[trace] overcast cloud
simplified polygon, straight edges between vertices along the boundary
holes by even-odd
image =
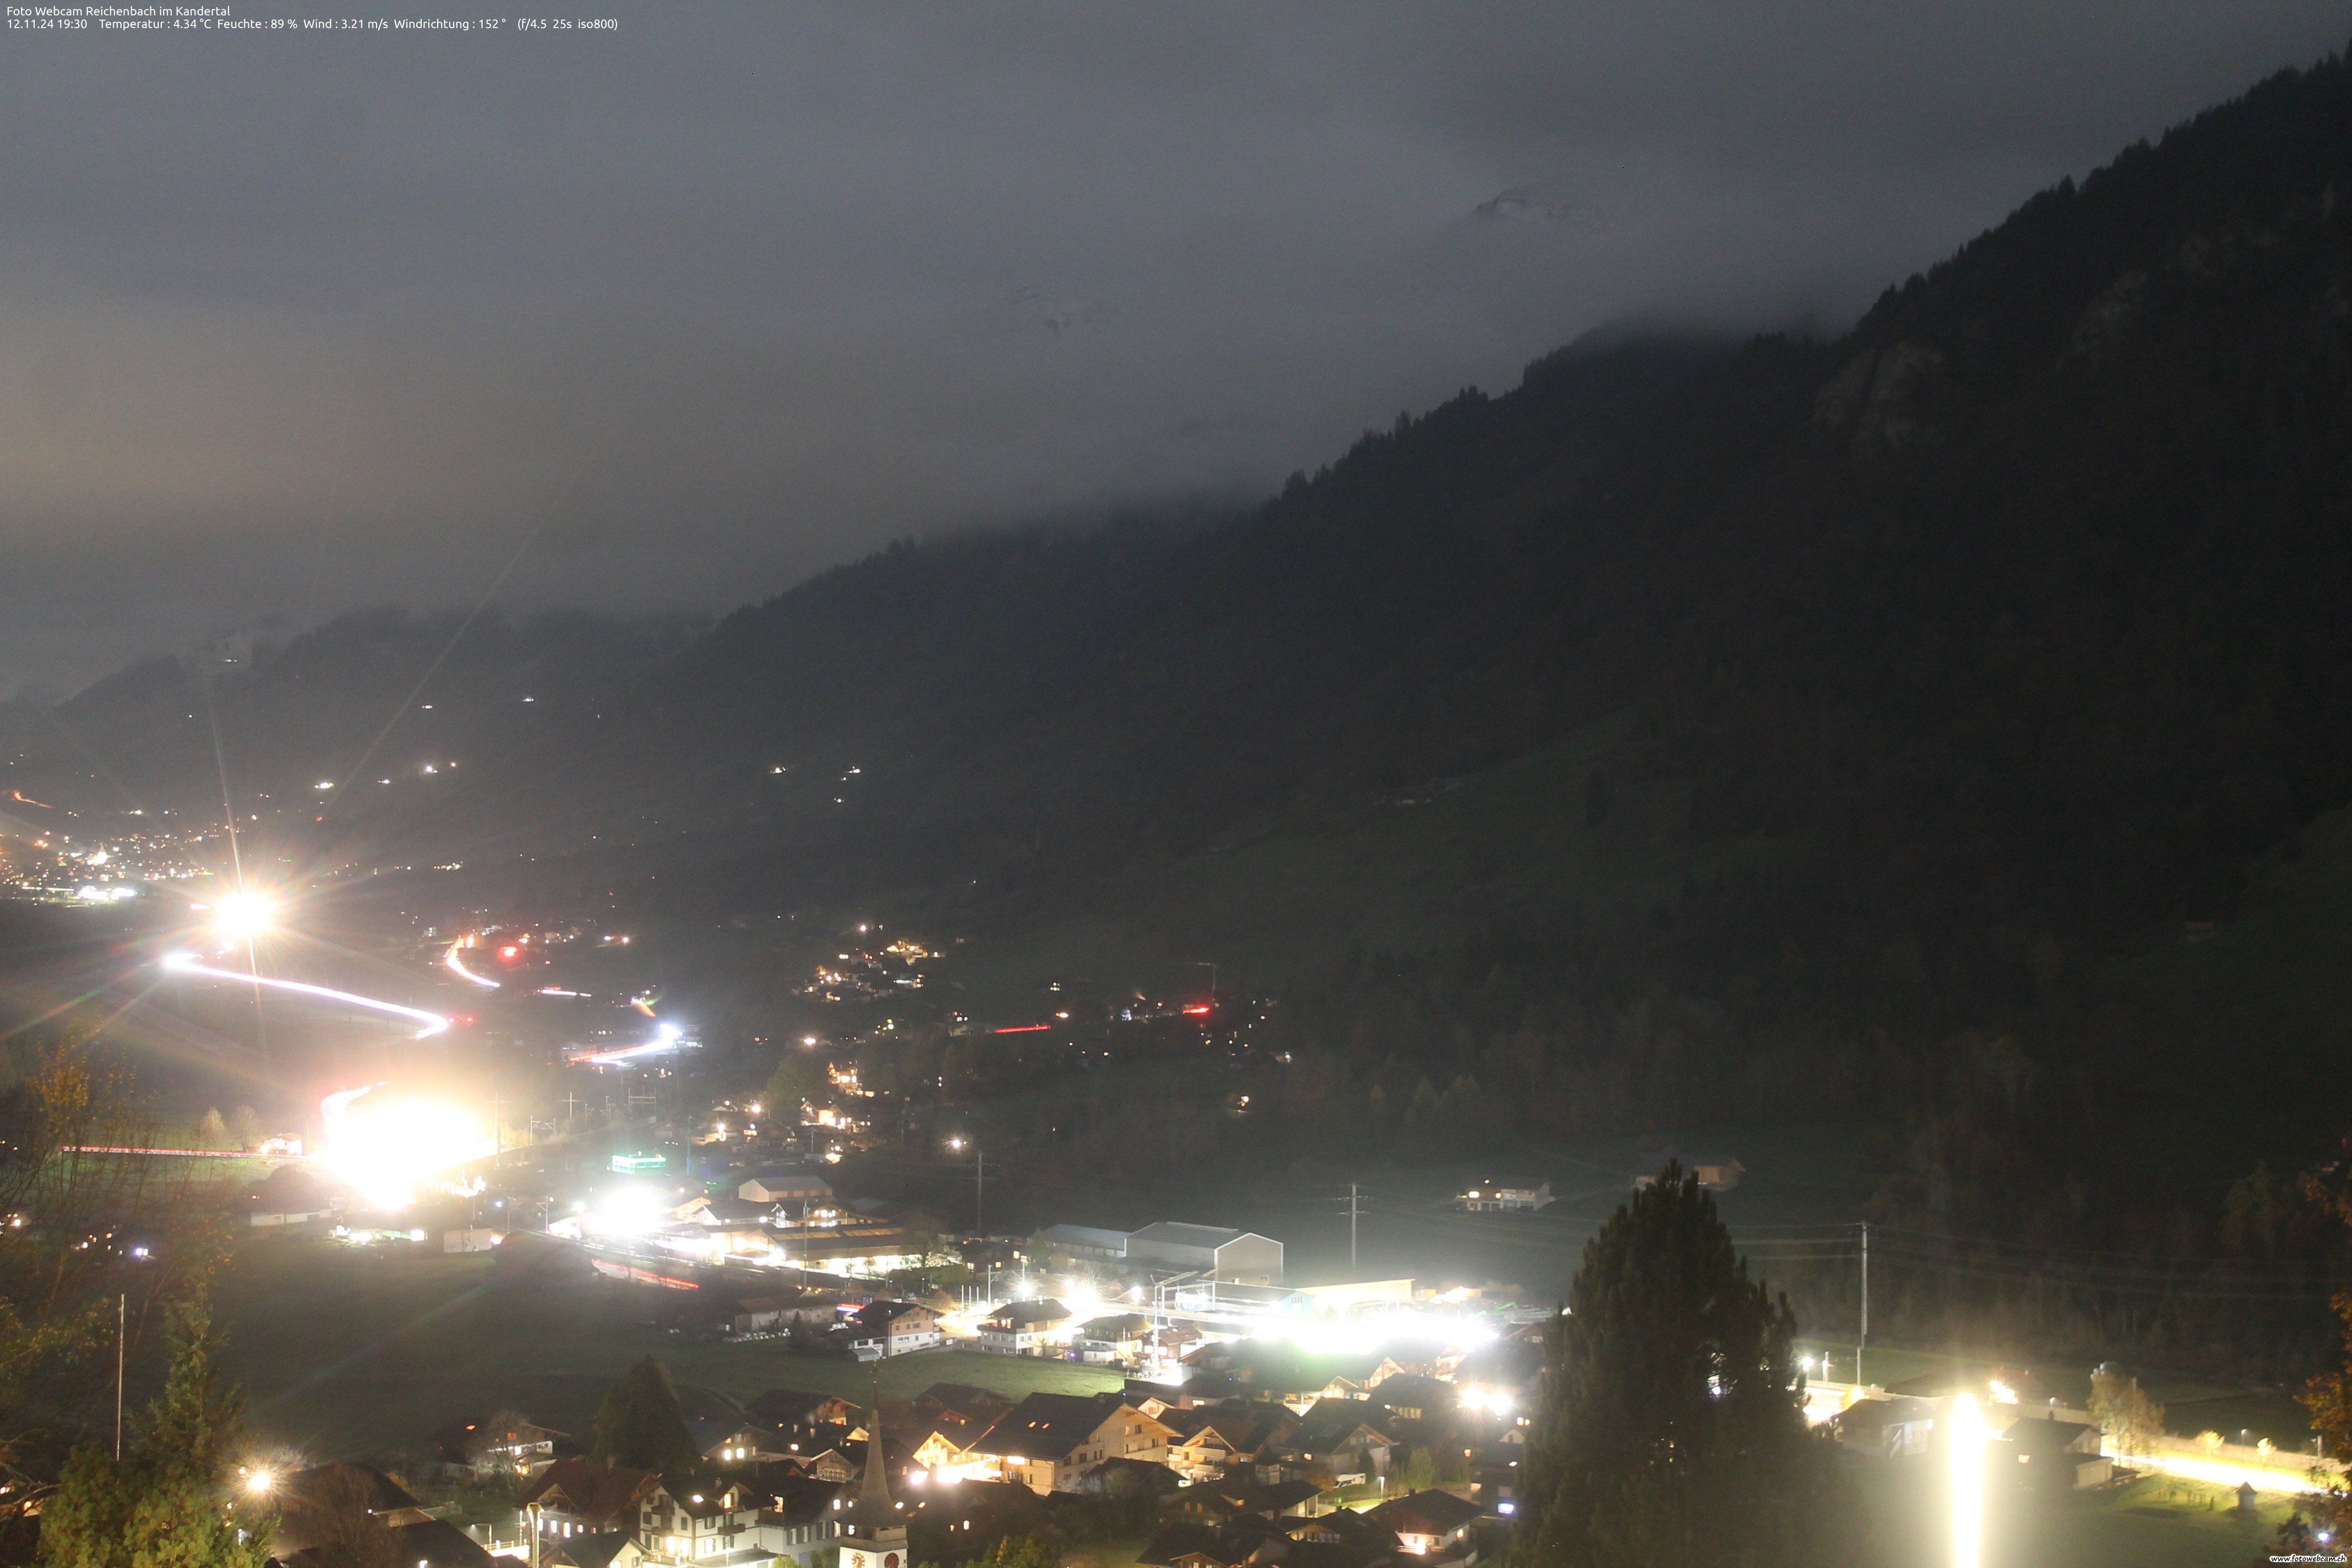
[[[63,689],[134,655],[394,599],[425,608],[473,603],[528,538],[500,598],[513,605],[721,610],[899,534],[1191,493],[1255,493],[1334,455],[1361,428],[1470,384],[1507,387],[1527,360],[1603,321],[1661,313],[1741,326],[1845,322],[1887,282],[1928,263],[2042,184],[2352,36],[2352,8],[2306,0],[2103,0],[2084,4],[1741,3],[931,5],[670,0],[623,8],[619,34],[0,35],[0,684]],[[421,2],[344,16],[433,15]]]

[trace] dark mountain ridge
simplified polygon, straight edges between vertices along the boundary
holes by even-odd
[[[1597,773],[1596,798],[1688,780],[1695,836],[1804,832],[1820,842],[1843,898],[1931,943],[2017,968],[2045,935],[2068,947],[2154,920],[2224,910],[2246,859],[2352,791],[2343,708],[2346,650],[2328,605],[2344,585],[2346,73],[2336,62],[2281,77],[2090,177],[2036,197],[2003,226],[1885,297],[1840,344],[1591,342],[1552,356],[1503,397],[1471,393],[1374,437],[1253,514],[1196,534],[904,547],[739,613],[631,700],[605,805],[677,811],[681,776],[727,824],[752,816],[785,853],[856,824],[859,879],[1039,875],[1173,852],[1370,792],[1477,770],[1612,715],[1636,721]],[[808,791],[749,797],[751,764],[771,759],[812,773]],[[877,870],[900,839],[924,844],[902,871]],[[856,795],[834,808],[840,771],[856,766]],[[666,759],[658,773],[634,766],[642,742]]]

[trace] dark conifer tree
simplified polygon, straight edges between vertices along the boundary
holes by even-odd
[[[1652,1568],[1661,1563],[1738,1564],[1746,1568],[1824,1568],[1854,1557],[1855,1515],[1843,1502],[1833,1448],[1807,1426],[1791,1352],[1793,1313],[1748,1276],[1712,1200],[1691,1173],[1670,1163],[1656,1183],[1622,1205],[1588,1246],[1566,1310],[1551,1326],[1542,1399],[1529,1452],[1519,1560],[1524,1568]]]
[[[658,1359],[649,1356],[632,1366],[614,1384],[595,1416],[593,1458],[607,1464],[666,1472],[698,1468],[702,1459],[685,1425],[683,1415],[666,1368]]]
[[[220,1384],[215,1364],[222,1342],[202,1297],[173,1304],[168,1316],[172,1358],[165,1388],[141,1421],[130,1453],[120,1459],[95,1444],[76,1449],[67,1464],[58,1488],[42,1510],[38,1552],[43,1568],[261,1568],[268,1557],[268,1531],[256,1521],[239,1518],[228,1472],[241,1433],[242,1396]]]

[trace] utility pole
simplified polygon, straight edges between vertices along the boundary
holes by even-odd
[[[1868,1222],[1861,1222],[1860,1276],[1861,1288],[1860,1327],[1856,1355],[1855,1381],[1858,1387],[1865,1382],[1863,1368],[1863,1358],[1867,1341],[1869,1316]]]
[[[118,1343],[114,1452],[117,1462],[121,1458],[125,1342],[127,1324],[127,1292],[119,1295],[118,1309]]]
[[[976,1173],[975,1228],[985,1240],[984,1209],[985,1155],[984,1149],[975,1149],[977,1164]]]
[[[1358,1184],[1351,1182],[1349,1185],[1349,1258],[1351,1282],[1358,1270],[1358,1221],[1360,1209]]]

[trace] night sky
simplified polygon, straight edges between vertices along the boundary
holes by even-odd
[[[2347,6],[2300,0],[2105,0],[2078,4],[867,5],[675,1],[624,7],[618,34],[7,35],[0,52],[0,687],[58,695],[129,658],[383,602],[468,606],[493,585],[511,605],[720,610],[898,535],[1190,498],[1246,498],[1337,455],[1358,431],[1468,385],[1507,386],[1528,358],[1614,319],[1836,331],[1888,282],[1936,259],[2040,186],[2352,36]],[[346,16],[480,15],[419,4]]]

